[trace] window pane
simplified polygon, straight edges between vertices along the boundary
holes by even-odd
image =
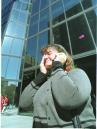
[[[41,0],[41,4],[40,9],[42,9],[49,5],[49,0]]]
[[[32,38],[28,40],[27,47],[27,54],[35,58],[36,58],[36,54],[37,44],[37,38],[35,37],[36,38]]]
[[[87,17],[92,31],[95,41],[96,43],[96,33],[97,35],[96,31],[96,26],[97,28],[96,23],[97,25],[96,20],[97,15],[96,10],[93,10],[87,13],[86,14]]]
[[[74,1],[70,0],[63,0],[64,4],[64,6],[66,13],[67,18],[68,17],[73,16],[73,15],[78,13],[78,12],[82,11],[81,4],[80,6],[79,0],[72,0]]]
[[[28,12],[20,12],[18,19],[17,18],[18,22],[20,22],[21,24],[25,24],[27,21],[28,16]]]
[[[16,9],[20,10],[21,6],[21,2],[17,1],[15,1],[13,5],[13,8]]]
[[[10,20],[16,21],[19,15],[19,11],[15,10],[13,10],[11,11]]]
[[[28,4],[27,3],[23,3],[22,2],[21,7],[22,12],[23,10],[25,10],[23,11],[28,10]]]
[[[21,56],[22,56],[23,51],[24,41],[20,39],[14,39],[12,43],[11,52],[12,55]]]
[[[29,0],[19,0],[22,2],[29,3]]]
[[[6,76],[7,79],[19,79],[19,75],[21,63],[21,59],[17,58],[10,57],[7,69]]]
[[[41,60],[42,55],[41,54],[41,49],[48,44],[50,40],[49,33],[48,31],[45,32],[39,35],[38,49],[37,54],[38,52],[38,58],[37,63],[39,64]]]
[[[14,22],[9,22],[7,27],[6,34],[7,35],[13,35],[14,37],[15,33],[15,29],[16,25],[15,27],[16,23]]]
[[[9,57],[7,56],[2,56],[1,65],[1,76],[4,77],[5,77],[6,69],[7,69],[8,61]]]
[[[79,17],[68,22],[69,27],[69,31],[70,35],[72,48],[74,56],[76,54],[77,54],[92,50],[94,49],[93,40],[92,42],[91,36],[89,32],[88,25],[87,27],[86,21],[84,15],[83,15],[79,16]],[[76,27],[76,32],[75,30]]]
[[[13,38],[8,37],[4,37],[3,43],[2,46],[2,53],[5,54],[10,54],[10,51],[12,43]]]
[[[36,38],[32,38],[28,40],[27,49],[27,56],[29,56],[29,59],[32,59],[28,62],[32,65],[35,65],[36,56],[37,42],[37,38],[35,37]]]
[[[29,36],[31,36],[37,33],[38,31],[38,24],[30,24],[29,31]]]
[[[36,14],[39,10],[39,8],[40,0],[33,0],[32,5],[33,5],[32,8],[32,16],[35,12]]]
[[[52,3],[56,1],[57,0],[50,0],[51,2]]]
[[[93,6],[97,4],[97,0],[81,0],[82,4],[84,8],[85,9],[86,9]]]
[[[31,17],[31,19],[30,24],[34,24],[38,23],[39,19],[39,13]]]
[[[36,56],[37,42],[37,38],[35,37],[36,38],[32,38],[28,40],[27,47],[27,54],[25,58],[25,67],[32,66],[34,66],[36,61]]]
[[[24,38],[26,33],[26,27],[18,24],[16,24],[15,36],[22,38]]]
[[[24,65],[24,59],[21,58],[21,63],[18,75],[17,76],[18,79],[22,80],[23,73]]]
[[[60,45],[64,46],[65,49],[70,53],[71,53],[70,50],[68,37],[67,32],[66,24],[63,24],[59,26],[54,28],[53,30],[54,38],[54,42],[58,44],[62,44]]]
[[[2,78],[1,82],[2,80],[2,89],[4,87],[8,87],[13,86],[14,87],[18,87],[18,82],[16,81],[10,81]],[[12,92],[12,91],[11,90],[11,92]]]
[[[15,101],[17,101],[13,99],[17,99],[14,97],[18,97],[16,93],[15,95],[16,91],[16,87],[18,86],[18,82],[14,81],[10,81],[2,79],[1,81],[1,85],[2,89],[1,87],[1,93],[3,96],[7,96],[11,105],[15,105]]]
[[[49,27],[49,10],[47,8],[46,10],[41,12],[40,15],[40,20],[39,29],[41,32],[41,30]]]
[[[63,20],[64,20],[65,16],[64,18],[64,13],[62,1],[61,3],[60,1],[56,3],[51,6],[52,11],[51,15],[52,13],[52,20],[53,24],[55,24]]]

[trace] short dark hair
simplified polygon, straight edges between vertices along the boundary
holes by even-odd
[[[65,54],[67,57],[66,61],[64,67],[65,65],[65,70],[70,71],[74,66],[73,60],[71,56],[63,46],[58,44],[50,44],[46,46],[47,47],[42,48],[42,53],[45,53],[46,52],[48,48],[53,48],[59,52],[61,52],[65,53]]]

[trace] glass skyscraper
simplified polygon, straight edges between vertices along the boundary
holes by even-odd
[[[30,81],[34,79],[39,71],[39,64],[42,56],[40,52],[42,47],[46,46],[48,44],[52,44],[54,43],[63,45],[72,56],[74,60],[75,65],[85,70],[89,76],[93,87],[93,91],[96,95],[96,46],[97,48],[96,32],[97,4],[96,0],[10,0],[10,5],[5,2],[6,6],[2,6],[2,62],[2,66],[1,70],[2,76],[1,83],[2,81],[2,86],[1,90],[3,95],[7,94],[9,97],[11,103],[17,105],[18,107],[19,97],[24,89],[29,83]],[[7,0],[3,0],[2,3],[5,1]],[[6,13],[5,11],[4,7],[6,9]],[[7,14],[5,17],[5,13]]]

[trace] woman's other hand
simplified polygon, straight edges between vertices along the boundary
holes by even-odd
[[[66,62],[67,56],[62,52],[58,53],[57,53],[55,57],[54,61],[58,61],[62,63],[63,64]]]

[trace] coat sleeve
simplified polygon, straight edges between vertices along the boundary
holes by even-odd
[[[33,98],[35,94],[39,88],[38,86],[35,86],[33,80],[24,90],[20,96],[19,103],[19,107],[24,108],[30,107],[33,103]]]
[[[87,101],[90,95],[91,91],[91,84],[89,79],[87,75],[83,70],[77,68],[73,70],[66,74],[63,70],[56,72],[54,76],[53,74],[52,81],[52,92],[53,96],[58,104],[63,108],[66,109],[74,109],[81,106],[83,104]]]
[[[41,88],[41,86],[47,79],[47,75],[43,73],[40,71],[36,78],[25,88],[20,97],[19,104],[20,107],[22,108],[26,108],[31,106],[33,102],[33,99],[35,94],[39,88],[40,86]]]

